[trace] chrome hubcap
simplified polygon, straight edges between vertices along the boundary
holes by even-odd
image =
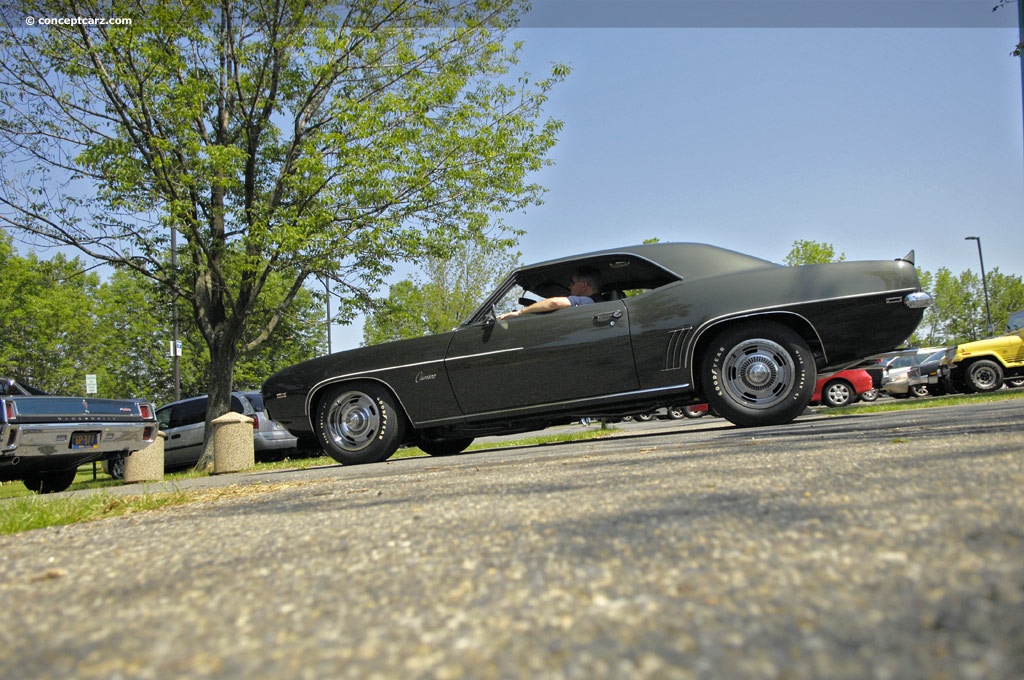
[[[350,392],[340,395],[332,404],[327,415],[327,431],[332,441],[346,451],[358,451],[366,447],[379,433],[381,420],[379,407],[373,399],[361,392]]]
[[[759,409],[769,408],[785,399],[792,390],[797,371],[793,360],[789,353],[779,344],[766,339],[750,339],[739,344],[730,351],[723,362],[724,376],[723,386],[726,394],[735,401],[747,407]]]

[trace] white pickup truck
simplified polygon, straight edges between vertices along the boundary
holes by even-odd
[[[86,463],[125,456],[153,442],[158,430],[154,404],[143,400],[121,400],[49,395],[16,380],[0,377],[0,481],[22,480],[29,489],[38,493],[55,493],[67,489],[73,482],[79,466]]]

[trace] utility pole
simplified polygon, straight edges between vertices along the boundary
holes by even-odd
[[[988,335],[992,335],[994,331],[990,310],[986,276],[983,259],[982,252],[981,238],[977,236],[969,236],[964,239],[977,241],[978,254],[981,268],[987,323],[987,329]]]

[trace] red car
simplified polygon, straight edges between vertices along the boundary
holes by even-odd
[[[811,403],[821,403],[830,407],[846,406],[859,400],[866,393],[873,393],[873,383],[871,375],[863,369],[850,369],[822,377],[818,379]]]

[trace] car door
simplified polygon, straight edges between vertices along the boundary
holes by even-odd
[[[637,389],[637,378],[630,344],[628,315],[623,301],[612,301],[563,309],[543,314],[526,314],[500,321],[460,328],[453,336],[445,362],[450,382],[461,410],[467,415],[478,415],[572,401],[631,391]]]
[[[205,428],[207,397],[197,399],[192,399],[177,403],[172,406],[166,433],[165,448],[165,467],[177,467],[193,464],[201,458]]]

